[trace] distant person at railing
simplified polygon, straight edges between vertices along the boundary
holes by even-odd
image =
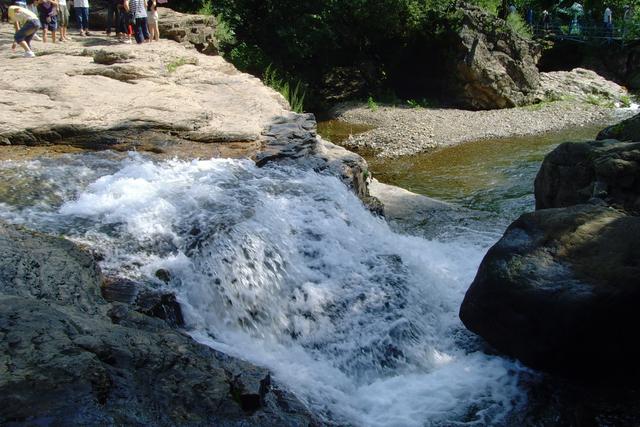
[[[603,20],[604,26],[608,31],[612,30],[613,26],[612,12],[608,5],[605,9],[603,16]]]
[[[543,10],[542,15],[542,24],[544,31],[549,31],[551,20],[551,18],[549,13],[547,10]]]
[[[533,8],[529,7],[528,7],[526,11],[526,21],[528,25],[532,28],[533,28],[534,24],[534,13]]]

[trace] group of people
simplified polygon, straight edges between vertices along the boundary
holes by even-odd
[[[586,14],[581,2],[575,2],[568,8],[560,10],[572,18],[570,26],[570,31],[579,26],[578,22],[578,18]],[[613,32],[613,10],[606,4],[603,12],[602,27],[610,33]],[[545,9],[541,14],[540,23],[542,28],[548,32],[551,22],[551,14]],[[531,27],[535,27],[534,12],[532,6],[525,9],[524,18],[527,24]],[[623,9],[623,22],[625,23],[630,21],[634,13],[633,8],[629,5],[625,5]],[[506,15],[518,13],[516,6],[512,3],[505,9]]]
[[[19,46],[23,48],[25,57],[34,57],[35,53],[31,50],[31,41],[35,38],[39,41],[38,30],[42,29],[42,41],[46,43],[51,32],[51,39],[52,43],[70,41],[67,30],[69,24],[70,12],[67,2],[72,3],[79,29],[80,36],[89,36],[89,0],[12,0],[11,6],[2,10],[3,19],[14,25],[15,33],[12,50]],[[165,3],[169,0],[109,0],[106,32],[109,36],[113,27],[117,38],[124,43],[131,43],[132,34],[138,44],[159,40],[158,14],[157,3]]]
[[[109,0],[106,30],[107,35],[111,35],[112,28],[115,28],[116,37],[121,41],[125,43],[131,43],[132,34],[138,44],[159,40],[158,12],[157,7],[158,3],[166,3],[168,0]]]

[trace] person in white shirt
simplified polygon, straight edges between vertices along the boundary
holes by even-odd
[[[74,5],[75,13],[79,28],[81,36],[86,36],[90,35],[89,30],[89,0],[74,0]]]
[[[150,42],[150,38],[148,29],[146,4],[145,0],[130,0],[130,10],[135,22],[133,23],[134,35],[137,43],[140,44],[144,42]]]
[[[603,20],[605,28],[609,30],[611,29],[613,25],[612,18],[612,12],[610,8],[606,6],[605,12],[604,10]]]
[[[31,50],[30,41],[40,28],[40,21],[37,15],[25,7],[24,7],[14,5],[9,7],[8,14],[9,22],[13,24],[15,29],[14,43],[12,45],[12,50],[15,50],[16,46],[19,45],[23,48],[25,57],[36,57],[35,53]]]

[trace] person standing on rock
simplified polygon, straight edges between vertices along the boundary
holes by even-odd
[[[86,36],[90,35],[89,30],[89,0],[74,0],[74,5],[75,13],[78,24],[80,36]]]
[[[603,17],[603,21],[605,29],[610,32],[612,30],[613,26],[612,17],[612,13],[611,9],[607,6],[604,12]]]
[[[150,42],[150,40],[147,23],[147,19],[146,0],[130,0],[130,6],[131,12],[135,21],[134,26],[134,33],[137,44],[141,44],[144,42]]]
[[[31,40],[40,27],[40,21],[37,15],[25,7],[14,5],[9,7],[8,14],[9,22],[13,23],[16,31],[14,38],[14,42],[12,45],[12,50],[15,50],[16,46],[19,45],[24,49],[24,57],[36,57],[35,53],[31,49],[30,44]]]
[[[67,30],[69,22],[69,11],[67,5],[67,0],[58,0],[58,14],[57,12],[58,19],[58,23],[60,31],[60,35],[59,40],[62,42],[70,40],[67,36]]]
[[[130,44],[131,42],[131,37],[132,33],[131,28],[131,23],[129,22],[130,8],[128,0],[117,0],[117,7],[119,11],[119,18],[117,26],[117,30],[120,36],[119,41],[123,43]]]
[[[159,29],[158,16],[157,5],[156,0],[148,0],[147,4],[148,22],[148,27],[151,41],[159,41]]]
[[[119,32],[118,27],[119,17],[118,0],[108,0],[107,11],[106,35],[110,37],[112,27],[114,27],[116,31],[116,37],[119,37]]]
[[[47,43],[47,30],[51,31],[52,35],[52,42],[56,44],[56,34],[58,26],[57,16],[58,8],[58,4],[57,0],[38,0],[37,4],[43,35],[42,39],[43,43]]]

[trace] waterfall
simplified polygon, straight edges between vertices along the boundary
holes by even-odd
[[[520,367],[508,360],[481,352],[475,338],[462,327],[457,315],[460,301],[491,241],[484,234],[470,233],[445,242],[396,233],[381,219],[373,216],[338,179],[308,171],[276,167],[257,168],[251,161],[221,159],[155,162],[137,154],[97,153],[65,156],[54,160],[4,162],[1,174],[22,197],[0,203],[0,218],[48,232],[59,233],[95,249],[101,256],[103,271],[174,290],[184,309],[188,332],[198,341],[270,369],[276,378],[328,422],[365,426],[480,425],[497,424],[527,399],[518,385]],[[160,268],[169,272],[169,284],[161,283],[155,274]]]

